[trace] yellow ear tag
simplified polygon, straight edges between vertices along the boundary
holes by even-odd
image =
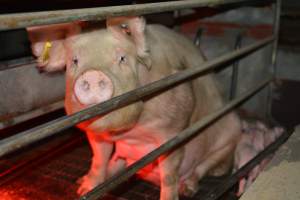
[[[49,42],[47,41],[44,46],[42,54],[42,61],[44,62],[48,60],[49,58],[49,52],[52,46],[51,42]]]

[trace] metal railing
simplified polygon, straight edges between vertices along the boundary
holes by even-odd
[[[194,67],[181,71],[157,81],[131,91],[107,101],[96,105],[71,115],[62,117],[18,134],[7,138],[0,141],[0,156],[2,156],[16,150],[29,144],[40,140],[58,133],[58,132],[75,125],[81,122],[92,118],[98,115],[102,115],[137,101],[148,96],[150,96],[156,93],[164,91],[181,83],[209,72],[213,69],[223,65],[228,64],[236,59],[239,59],[270,43],[275,39],[271,36],[267,38],[248,46],[224,55],[212,61],[209,61],[203,64],[202,68]]]
[[[186,0],[184,1],[172,1],[155,3],[151,3],[130,5],[116,6],[93,8],[76,9],[53,11],[48,11],[28,13],[9,14],[1,15],[0,18],[0,30],[7,30],[27,27],[32,26],[66,22],[80,20],[86,21],[97,20],[102,20],[108,17],[112,17],[128,15],[134,16],[135,15],[142,15],[161,12],[192,8],[201,7],[213,7],[223,5],[240,3],[245,3],[247,4],[255,2],[262,2],[258,0]],[[269,2],[268,0],[264,1]]]
[[[259,84],[255,87],[246,93],[227,104],[222,108],[196,122],[173,138],[162,145],[131,165],[125,170],[121,172],[114,176],[80,198],[82,200],[88,199],[91,200],[95,200],[103,195],[107,192],[113,189],[119,184],[125,181],[139,170],[156,159],[161,155],[169,151],[174,149],[180,145],[188,141],[194,137],[202,133],[198,131],[200,131],[221,117],[235,107],[241,103],[246,100],[265,86],[272,80],[268,79]]]
[[[145,97],[165,91],[177,85],[203,75],[220,66],[228,65],[234,62],[273,42],[273,50],[272,63],[273,71],[272,76],[251,89],[246,93],[235,99],[230,102],[222,108],[207,116],[181,132],[180,134],[144,157],[128,168],[86,194],[80,199],[95,199],[102,195],[132,175],[141,168],[154,160],[162,154],[197,135],[199,131],[218,119],[223,115],[262,89],[271,82],[275,75],[275,71],[279,25],[279,20],[281,0],[277,0],[276,13],[273,35],[246,47],[241,48],[220,57],[214,60],[203,63],[201,68],[193,67],[169,76],[162,79],[113,98],[107,101],[71,115],[62,117],[42,125],[7,138],[0,141],[0,157],[33,143],[51,136],[61,131],[98,115],[103,115],[122,107],[135,102]],[[109,17],[125,15],[139,15],[167,11],[205,6],[209,7],[234,3],[256,2],[255,1],[237,0],[188,0],[186,1],[175,1],[134,5],[106,7],[100,8],[77,9],[60,11],[41,12],[14,14],[9,14],[0,16],[0,30],[5,30],[37,25],[57,23],[79,20],[100,20]]]

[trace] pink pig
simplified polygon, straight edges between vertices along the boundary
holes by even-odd
[[[77,23],[72,23],[65,26],[45,26],[28,29],[32,45],[33,51],[38,57],[39,66],[50,72],[66,66],[66,87],[65,106],[67,114],[71,114],[129,91],[190,67],[202,67],[204,60],[198,49],[191,41],[179,34],[161,25],[147,25],[142,17],[121,17],[107,20],[107,28],[81,30],[81,25]],[[162,144],[179,134],[182,130],[224,105],[213,75],[206,75],[189,82],[183,83],[169,90],[98,117],[79,124],[78,127],[85,131],[93,151],[93,157],[90,171],[82,178],[78,193],[82,195],[105,181],[109,177],[133,163]],[[177,200],[179,196],[179,191],[186,195],[192,195],[197,189],[199,180],[207,174],[219,176],[225,174],[231,168],[234,152],[240,133],[240,122],[235,113],[229,113],[208,128],[204,129],[202,134],[196,137],[186,144],[173,151],[159,157],[157,161],[139,171],[137,175],[161,187],[160,200]],[[47,46],[49,42],[53,45],[50,50]]]
[[[235,162],[234,170],[235,172],[255,157],[259,153],[278,138],[283,132],[283,128],[277,127],[270,129],[263,123],[259,121],[250,122],[242,121],[242,128],[243,132],[240,140],[238,143],[235,153]],[[237,195],[238,196],[242,195],[245,191],[254,181],[259,174],[265,167],[272,157],[269,157],[264,159],[261,163],[253,168],[246,177],[244,177],[240,180]]]
[[[235,151],[234,171],[236,171],[242,167],[251,160],[261,151],[264,149],[264,132],[260,129],[257,128],[256,124],[247,123],[246,121],[243,121],[242,126],[243,132],[240,140]],[[249,186],[255,179],[258,175],[260,171],[260,166],[258,165],[251,170],[247,176],[247,180],[244,176],[239,182],[239,190],[238,188],[237,196],[239,196],[244,193],[245,189],[249,187]]]

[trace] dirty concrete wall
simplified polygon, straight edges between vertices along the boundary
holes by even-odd
[[[204,31],[201,43],[201,48],[204,52],[209,60],[210,60],[233,50],[235,42],[238,32],[248,28],[252,29],[244,34],[242,41],[242,47],[253,43],[266,36],[271,34],[274,17],[274,13],[272,7],[257,8],[251,7],[240,8],[211,17],[203,19],[201,19],[200,26]],[[238,95],[246,91],[257,83],[263,80],[269,76],[271,72],[271,61],[272,45],[269,45],[263,49],[256,52],[240,61],[239,68],[238,86],[237,93]],[[300,52],[296,45],[289,47],[284,46],[279,44],[277,59],[277,70],[276,77],[280,79],[297,80],[295,81],[300,81],[300,70],[299,66],[300,60]],[[246,102],[242,107],[253,113],[257,114],[260,117],[265,118],[268,104],[268,89],[266,88]],[[225,96],[229,96],[231,73],[232,75],[232,67],[219,71],[218,77],[225,92]],[[215,30],[215,26],[212,30],[207,29],[207,24],[214,24],[219,25],[226,25],[226,27],[220,35],[220,30]]]
[[[242,41],[241,48],[250,45],[271,34],[272,30],[273,16],[273,11],[271,7],[259,8],[246,7],[233,10],[211,17],[199,20],[198,23],[199,27],[203,30],[203,35],[201,39],[200,47],[209,61],[217,57],[233,51],[238,33],[242,32]],[[269,45],[264,48],[239,61],[239,72],[238,79],[237,96],[245,92],[271,75],[271,61],[272,45]],[[250,113],[255,113],[258,117],[265,118],[267,109],[268,99],[268,89],[266,88],[254,96],[247,102],[242,105],[242,108],[247,109]],[[220,84],[224,92],[224,95],[228,100],[230,92],[232,71],[232,67],[228,67],[218,71],[217,76],[220,81]],[[223,29],[219,27],[223,25]]]
[[[253,87],[258,83],[264,80],[268,77],[270,77],[270,60],[271,50],[270,46],[269,46],[257,52],[256,52],[245,58],[239,61],[239,70],[237,91],[236,95],[238,96],[242,94],[248,90]],[[201,47],[206,54],[209,60],[234,50],[234,46],[236,37],[236,34],[230,33],[226,34],[222,38],[209,36],[203,38],[202,47]],[[267,103],[267,89],[264,89],[253,97],[249,101],[245,103],[242,107],[260,116],[260,117],[264,117],[266,111]],[[224,96],[228,99],[229,97],[231,85],[232,67],[228,67],[219,71],[217,74],[218,79],[220,80],[221,86],[224,92]],[[244,36],[242,43],[242,47],[246,46],[253,43],[257,41],[257,40],[245,37]]]

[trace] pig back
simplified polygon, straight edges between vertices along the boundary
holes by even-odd
[[[152,58],[154,71],[169,71],[167,75],[192,67],[203,68],[204,59],[199,49],[187,38],[171,30],[159,25],[148,26],[147,33],[147,38]],[[232,146],[232,152],[234,149],[238,140],[240,132],[240,122],[235,113],[231,112],[220,119],[208,128],[205,129],[202,134],[198,136],[187,144],[185,148],[185,159],[183,162],[188,167],[191,162],[198,163],[202,161],[200,159],[211,153],[228,145]],[[193,97],[193,109],[190,117],[189,118],[189,126],[205,116],[219,109],[224,105],[220,90],[217,84],[214,74],[209,74],[198,78],[189,83],[192,91],[190,93]],[[191,158],[191,155],[196,156],[198,158]],[[233,151],[230,156],[228,158],[232,157]]]

